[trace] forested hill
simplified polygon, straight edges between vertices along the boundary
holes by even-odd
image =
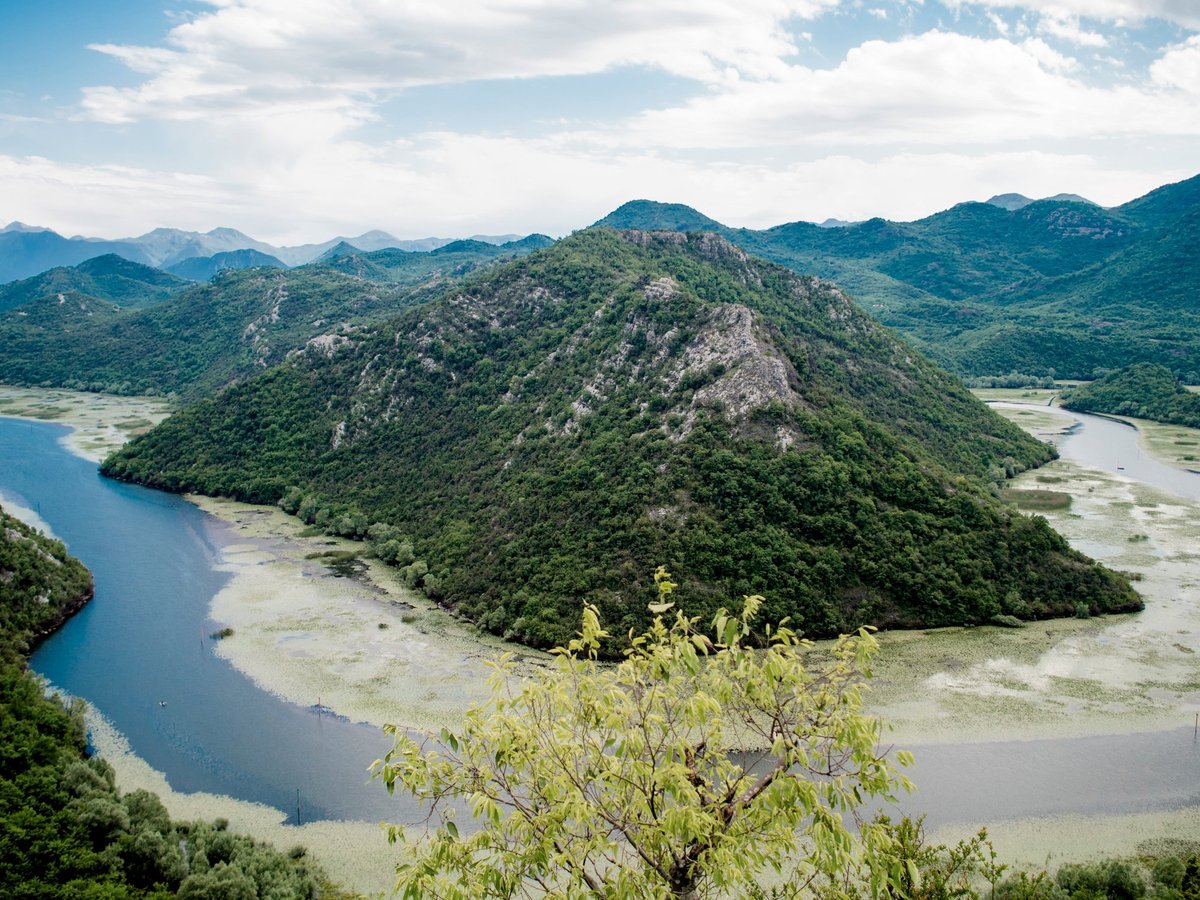
[[[838,287],[756,259],[714,235],[593,229],[482,275],[438,301],[307,349],[286,363],[176,414],[105,461],[105,474],[173,489],[283,502],[313,522],[346,534],[395,535],[386,556],[408,562],[409,580],[489,629],[537,645],[562,641],[575,629],[582,600],[598,602],[616,634],[644,623],[655,565],[666,564],[682,585],[676,595],[689,612],[702,616],[743,593],[765,592],[771,619],[789,616],[808,634],[828,634],[863,623],[906,626],[979,623],[1001,613],[1027,617],[1073,613],[1081,601],[1096,611],[1138,608],[1140,602],[1125,580],[1075,553],[1043,520],[1023,516],[994,500],[988,481],[1046,460],[1052,452],[976,402],[960,385],[858,309]]]
[[[0,509],[0,661],[6,665],[22,659],[29,652],[32,643],[52,632],[92,597],[93,589],[90,573],[79,561],[69,556],[63,544],[50,538]]]
[[[1187,390],[1166,367],[1149,364],[1136,364],[1112,372],[1095,381],[1071,389],[1062,395],[1062,405],[1069,409],[1129,416],[1200,428],[1200,395]]]
[[[879,218],[829,229],[800,221],[762,230],[729,228],[685,206],[638,201],[626,204],[596,224],[602,225],[714,231],[755,254],[802,272],[836,280],[884,323],[896,328],[941,362],[965,375],[1003,374],[1012,371],[1090,378],[1095,368],[1113,368],[1139,361],[1160,363],[1188,381],[1200,381],[1200,312],[1193,301],[1200,289],[1200,259],[1192,250],[1200,239],[1200,175],[1108,210],[1079,199],[1048,198],[1009,209],[992,203],[964,203],[916,222],[890,222]]]
[[[0,312],[40,299],[55,301],[63,294],[78,294],[124,307],[138,307],[154,305],[187,287],[188,282],[170,273],[124,259],[113,253],[86,260],[76,266],[54,268],[32,277],[0,286]]]
[[[434,296],[470,272],[531,251],[550,239],[535,236],[507,245],[455,246],[424,254],[387,249],[365,254],[352,250],[330,261],[289,270],[258,268],[221,272],[208,283],[193,286],[145,309],[124,309],[81,288],[63,293],[26,293],[23,304],[0,315],[0,381],[25,385],[50,386],[121,393],[177,393],[187,399],[208,395],[221,387],[273,365],[311,339],[330,340],[342,326],[375,321]],[[186,283],[172,275],[138,266],[177,285]],[[116,260],[129,268],[137,264]]]

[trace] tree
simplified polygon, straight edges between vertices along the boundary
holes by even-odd
[[[763,598],[747,596],[740,616],[719,611],[712,622],[713,641],[668,600],[674,585],[660,568],[653,624],[642,636],[630,635],[631,648],[618,666],[601,664],[597,658],[604,632],[595,607],[584,606],[581,633],[556,653],[552,667],[518,684],[510,654],[495,664],[490,701],[468,712],[462,732],[418,741],[391,725],[394,747],[375,767],[390,792],[399,786],[437,809],[453,799],[465,801],[476,821],[460,832],[450,808],[431,835],[409,844],[410,857],[397,867],[400,896],[461,898],[522,896],[631,897],[788,896],[862,876],[872,894],[888,887],[894,841],[885,822],[859,822],[858,811],[868,798],[890,798],[909,781],[897,773],[880,746],[881,722],[862,713],[863,687],[879,645],[867,630],[841,638],[811,670],[807,662],[820,654],[785,624],[768,629],[757,649],[751,626]],[[390,841],[410,842],[401,826],[389,826]],[[731,753],[733,747],[764,748],[754,753]],[[902,751],[895,759],[906,766],[912,760]],[[861,825],[857,836],[845,818]]]

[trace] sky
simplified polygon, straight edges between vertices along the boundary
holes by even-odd
[[[280,245],[382,229],[400,238],[541,232],[558,236],[586,226],[632,198],[685,203],[729,225],[759,228],[799,220],[917,219],[961,202],[1013,191],[1035,198],[1068,191],[1110,207],[1200,172],[1200,0],[119,0],[0,0],[0,223],[16,220],[73,235],[128,237],[162,226],[204,231],[225,225]]]

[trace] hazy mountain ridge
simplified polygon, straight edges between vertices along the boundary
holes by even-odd
[[[1050,450],[998,417],[860,310],[837,287],[753,258],[718,236],[594,230],[484,273],[441,299],[379,324],[314,342],[286,363],[180,412],[106,461],[105,473],[174,490],[195,490],[270,502],[285,496],[312,522],[358,534],[375,520],[410,534],[418,561],[407,571],[411,581],[491,630],[539,645],[569,636],[581,598],[598,603],[616,633],[643,622],[653,566],[666,563],[681,583],[679,598],[699,616],[741,593],[765,591],[771,620],[787,615],[809,633],[824,634],[867,621],[894,626],[984,621],[1000,612],[1028,616],[1072,613],[1085,596],[1110,609],[1136,608],[1139,601],[1123,581],[1075,553],[1043,522],[1002,507],[984,487],[989,478],[1046,460]]]
[[[420,253],[435,250],[459,239],[433,237],[411,240],[399,239],[381,230],[372,230],[355,237],[336,237],[320,243],[289,246],[276,246],[253,238],[233,228],[219,227],[204,233],[165,227],[157,228],[140,236],[111,240],[83,237],[65,238],[50,229],[14,221],[0,230],[0,283],[31,276],[55,267],[73,265],[94,256],[113,253],[139,263],[169,269],[192,258],[205,258],[241,250],[255,250],[288,266],[304,265],[315,260],[343,241],[363,253],[391,247]],[[495,245],[511,243],[522,239],[520,234],[474,235],[464,239]]]
[[[218,253],[204,257],[190,257],[166,267],[166,271],[193,281],[205,281],[226,270],[238,270],[257,267],[288,268],[284,262],[272,256],[250,248]]]
[[[90,261],[74,269],[54,270],[66,293],[46,290],[41,276],[28,280],[40,289],[26,291],[26,281],[0,289],[0,304],[9,290],[20,305],[0,313],[0,340],[7,349],[0,357],[0,381],[18,384],[80,388],[118,393],[177,393],[193,399],[273,365],[314,337],[375,320],[431,298],[465,274],[530,251],[549,239],[533,237],[499,247],[485,243],[418,254],[391,249],[365,254],[351,253],[328,262],[287,270],[267,268],[224,269],[205,284],[189,284],[176,276],[113,257],[102,258],[118,268],[136,268],[151,279],[164,279],[174,286],[168,297],[145,309],[121,309],[108,295],[92,296],[93,282],[80,280],[77,271],[100,267],[101,260]]]

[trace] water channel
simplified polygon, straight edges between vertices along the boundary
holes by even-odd
[[[89,701],[123,733],[136,753],[167,776],[174,790],[210,792],[263,803],[287,812],[289,819],[417,820],[420,814],[366,779],[367,767],[388,745],[379,730],[286,702],[260,689],[212,651],[208,605],[227,577],[217,569],[220,546],[236,541],[228,527],[176,496],[100,478],[94,464],[71,454],[61,444],[62,426],[0,418],[0,499],[33,509],[94,573],[96,598],[35,652],[31,666],[59,688]],[[905,812],[928,814],[928,825],[1043,815],[1143,812],[1200,804],[1200,751],[1190,727],[1162,733],[912,747],[918,763],[909,775],[921,790],[902,804]],[[1181,495],[1200,499],[1200,476],[1157,464],[1139,451],[1135,429],[1109,420],[1079,414],[1080,427],[1059,442],[1060,453],[1066,458],[1142,480]]]

